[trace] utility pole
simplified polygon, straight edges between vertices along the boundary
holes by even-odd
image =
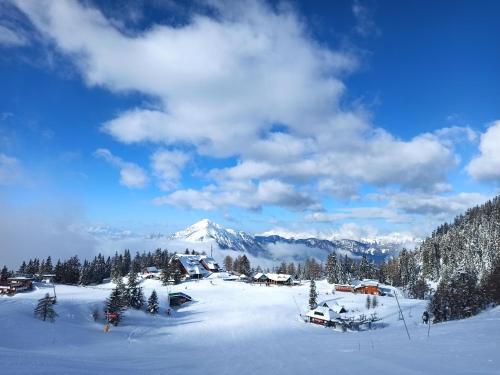
[[[404,316],[404,315],[400,306],[399,301],[397,295],[397,291],[395,291],[394,295],[396,299],[398,305],[399,311],[403,319],[403,320],[408,337],[411,342],[411,339],[409,333]]]

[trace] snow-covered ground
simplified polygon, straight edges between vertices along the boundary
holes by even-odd
[[[419,322],[426,302],[416,300],[400,299],[411,336],[410,342],[398,315],[395,298],[379,296],[376,310],[384,326],[370,331],[344,333],[302,322],[298,317],[299,308],[303,314],[307,309],[309,286],[285,287],[269,287],[215,279],[191,282],[169,287],[169,291],[182,291],[192,296],[196,301],[180,309],[170,318],[164,314],[167,288],[150,279],[142,283],[147,297],[154,287],[158,292],[162,303],[161,315],[151,316],[141,311],[128,311],[120,326],[111,328],[109,333],[103,333],[103,322],[93,322],[91,312],[96,307],[101,308],[113,285],[109,284],[96,287],[57,286],[58,303],[55,307],[59,317],[55,323],[41,322],[32,316],[38,298],[51,289],[41,288],[33,292],[9,297],[0,297],[0,370],[2,374],[121,374],[125,373],[146,374],[307,374],[311,373],[344,374],[500,374],[500,308],[490,310],[470,319],[433,325],[427,338],[427,327]],[[341,293],[331,294],[331,287],[325,282],[318,282],[319,301],[333,299],[347,308],[364,312],[366,296]]]

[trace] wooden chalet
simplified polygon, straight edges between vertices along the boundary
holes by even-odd
[[[378,282],[373,281],[369,280],[370,281],[362,281],[358,286],[357,284],[354,288],[354,293],[359,293],[373,295],[382,295],[382,294],[379,288]]]
[[[291,275],[285,274],[279,274],[269,273],[265,275],[268,277],[268,282],[269,284],[282,285],[292,285],[293,283],[293,279]]]
[[[335,288],[335,291],[348,292],[354,293],[354,286],[347,284],[336,284],[334,288]]]
[[[260,283],[266,283],[268,281],[268,277],[263,273],[257,273],[253,278],[253,282]]]
[[[7,278],[7,283],[0,285],[0,294],[6,294],[10,295],[25,291],[32,290],[33,288],[33,279],[27,277],[22,276],[18,277]]]
[[[307,317],[309,322],[312,323],[327,326],[332,326],[336,320],[340,318],[340,315],[330,308],[320,305],[306,313],[306,317]]]

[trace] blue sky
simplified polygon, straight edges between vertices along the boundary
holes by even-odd
[[[98,248],[100,243],[88,238],[87,228],[104,228],[111,233],[170,233],[205,217],[225,225],[256,233],[271,231],[276,233],[360,238],[387,235],[426,236],[437,224],[497,194],[500,180],[500,26],[496,17],[500,10],[499,2],[438,1],[431,4],[419,1],[259,2],[165,2],[33,1],[15,0],[0,4],[0,197],[5,248],[12,249],[30,220],[30,231],[48,244],[62,243],[53,232],[70,242]]]

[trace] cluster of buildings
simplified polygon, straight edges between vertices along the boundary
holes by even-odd
[[[361,281],[354,281],[350,284],[335,284],[335,291],[347,292],[364,294],[375,295],[385,295],[384,289],[380,287],[379,282],[374,280],[365,279]]]
[[[0,284],[0,294],[4,294],[11,295],[21,292],[31,290],[33,289],[33,279],[28,277],[19,276],[17,277],[12,277],[7,279],[7,282]]]
[[[206,277],[213,273],[217,273],[221,271],[221,269],[217,262],[212,257],[205,255],[181,254],[174,254],[169,262],[177,261],[183,278],[198,279]],[[142,277],[149,279],[159,279],[162,271],[156,267],[148,267],[143,270]]]

